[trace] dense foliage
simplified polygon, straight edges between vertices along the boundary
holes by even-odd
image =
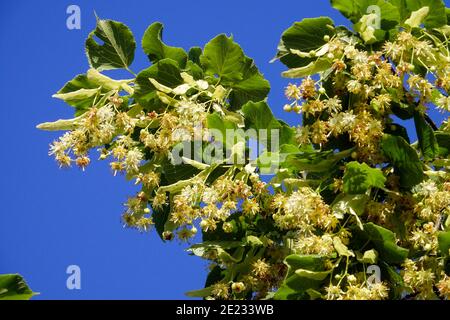
[[[75,108],[75,118],[39,125],[40,129],[68,131],[52,144],[50,152],[63,168],[75,164],[84,170],[90,163],[89,150],[99,148],[101,160],[110,159],[113,173],[123,173],[141,187],[141,191],[127,201],[123,221],[128,226],[143,231],[154,228],[165,242],[174,239],[189,241],[201,230],[203,242],[190,246],[189,252],[210,261],[210,271],[203,289],[190,292],[189,296],[222,299],[399,299],[407,297],[421,299],[448,299],[450,295],[450,119],[436,126],[428,112],[436,108],[447,116],[450,109],[450,28],[447,24],[450,11],[441,0],[332,0],[331,4],[353,23],[353,31],[335,24],[329,17],[309,18],[295,23],[282,34],[276,58],[289,68],[282,75],[296,80],[286,88],[286,96],[290,101],[283,109],[299,114],[300,127],[294,128],[275,118],[266,102],[270,87],[253,62],[229,36],[219,35],[202,48],[194,47],[187,52],[162,42],[162,24],[153,23],[142,38],[142,48],[152,65],[135,75],[129,68],[135,53],[136,43],[130,30],[122,23],[101,19],[85,43],[91,69],[68,82],[55,96]],[[115,80],[101,72],[119,68],[129,70],[131,79]],[[419,141],[411,143],[410,134],[399,119],[413,123]],[[250,145],[253,139],[267,149],[254,157]],[[262,180],[261,173],[274,173],[268,183]],[[378,278],[369,277],[376,268],[381,272]],[[176,154],[184,161],[177,163]]]

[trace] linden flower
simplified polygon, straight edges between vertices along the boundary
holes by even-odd
[[[311,139],[313,143],[319,144],[327,142],[328,138],[328,123],[325,121],[317,120],[311,127],[312,130],[311,135]]]
[[[350,112],[341,112],[333,116],[329,121],[329,125],[330,129],[333,134],[338,135],[348,131],[352,128],[354,124],[356,119],[356,115],[354,115],[351,110]]]
[[[341,300],[344,293],[340,287],[341,286],[335,285],[331,285],[327,287],[325,287],[326,294],[326,298],[329,300]]]
[[[339,112],[342,108],[341,101],[339,98],[335,97],[331,98],[326,102],[326,108],[333,113],[335,113]]]
[[[222,299],[227,299],[229,295],[229,285],[225,283],[221,282],[214,284],[212,289],[211,293],[215,298]]]
[[[196,103],[191,102],[187,102],[178,106],[177,111],[181,118],[182,123],[184,123],[183,119],[184,120],[191,121],[197,121],[201,119],[205,111],[205,109],[204,105]]]
[[[450,277],[446,276],[438,282],[437,287],[442,297],[448,300],[450,299]]]
[[[135,222],[135,226],[138,230],[142,232],[146,232],[149,231],[149,230],[154,223],[151,217],[141,217]]]
[[[182,241],[187,241],[191,238],[194,237],[197,232],[197,229],[194,227],[190,228],[192,229],[184,228],[183,228],[177,232],[178,239],[179,239]]]
[[[110,141],[113,137],[115,132],[116,132],[116,128],[114,124],[110,122],[108,122],[100,124],[99,128],[100,134],[99,132],[100,140],[102,143],[106,143]]]
[[[97,116],[100,122],[109,122],[113,121],[115,114],[111,106],[107,105],[102,107],[97,110]]]
[[[81,156],[76,159],[76,165],[81,169],[84,171],[86,167],[90,164],[90,161],[89,157],[85,156]]]
[[[443,112],[448,111],[450,112],[450,97],[447,97],[443,96],[437,100],[437,104],[436,104],[439,109]]]
[[[134,148],[127,152],[124,163],[125,163],[125,167],[127,171],[133,173],[133,172],[137,172],[139,170],[139,166],[144,157],[142,153],[142,152],[138,150],[140,149]]]
[[[358,50],[356,49],[354,45],[347,45],[344,50],[344,52],[345,56],[349,59],[354,59],[357,54],[358,54]]]
[[[178,127],[172,131],[172,135],[171,139],[174,141],[191,141],[192,139],[192,135],[189,129],[184,127]]]
[[[309,77],[302,81],[302,83],[300,86],[300,91],[301,89],[303,99],[308,99],[314,97],[316,93],[315,83],[314,80]]]
[[[372,102],[376,107],[379,110],[377,111],[385,112],[390,105],[391,103],[391,96],[388,94],[381,94],[372,100]]]
[[[312,229],[316,226],[325,229],[332,229],[337,222],[337,219],[331,214],[331,210],[324,202],[321,196],[310,188],[306,187],[302,187],[287,198],[283,206],[283,211],[273,215],[276,224],[282,229],[288,230],[303,229]]]
[[[391,42],[389,41],[385,43],[383,48],[385,53],[390,57],[395,60],[396,60],[400,57],[403,50],[402,47],[395,42]]]
[[[335,251],[333,244],[333,239],[329,234],[325,234],[321,236],[312,235],[310,236],[299,236],[294,242],[294,249],[296,253],[301,254],[313,254],[324,255],[324,256],[333,254]]]
[[[356,94],[360,93],[363,87],[361,83],[357,80],[349,80],[347,84],[347,88],[349,92]]]
[[[373,300],[382,300],[388,298],[389,290],[389,288],[382,282],[378,282],[378,283],[371,284],[369,288],[370,290],[370,298]]]
[[[259,204],[255,201],[257,200],[253,198],[254,199],[246,199],[243,203],[242,208],[244,213],[251,215],[253,215],[257,214],[260,210]]]
[[[158,190],[156,193],[155,197],[153,198],[152,207],[155,209],[159,209],[165,204],[166,204],[167,197],[165,193]]]
[[[425,181],[415,186],[412,190],[415,194],[421,196],[428,197],[432,195],[438,191],[438,189],[434,181],[430,180],[426,181]]]
[[[263,259],[259,259],[252,264],[252,272],[255,276],[259,278],[263,278],[267,277],[270,273],[270,265],[266,263]]]
[[[371,291],[369,288],[365,287],[360,287],[360,286],[356,284],[352,284],[347,286],[347,290],[343,298],[345,300],[369,300],[371,297]]]
[[[158,173],[152,171],[146,174],[139,174],[138,178],[136,180],[136,184],[141,183],[145,186],[149,188],[153,188],[159,186],[160,181],[160,177]]]
[[[202,197],[202,201],[207,204],[213,204],[219,201],[219,193],[213,188],[206,188],[203,192]]]
[[[68,155],[64,154],[59,155],[58,153],[55,158],[58,163],[61,169],[62,168],[66,168],[71,166],[71,162],[72,160]]]
[[[285,91],[285,94],[288,99],[293,100],[299,100],[301,96],[300,88],[294,84],[292,84],[291,83],[286,87]]]

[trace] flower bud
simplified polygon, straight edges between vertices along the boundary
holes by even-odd
[[[200,227],[203,229],[205,229],[207,227],[208,223],[206,220],[202,220],[200,223]]]
[[[245,284],[242,282],[234,282],[231,286],[233,292],[238,293],[240,293],[245,290]]]
[[[286,112],[291,112],[292,110],[292,109],[291,105],[287,104],[283,107],[283,110]]]
[[[169,241],[173,240],[174,236],[172,232],[170,231],[164,231],[162,234],[162,238],[167,241]]]
[[[233,225],[229,222],[224,222],[222,228],[225,233],[231,233],[233,230]]]

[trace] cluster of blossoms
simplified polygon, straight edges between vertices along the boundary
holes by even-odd
[[[427,116],[428,108],[433,105],[444,114],[450,111],[448,101],[450,58],[446,30],[436,30],[433,34],[425,31],[419,36],[408,30],[401,30],[392,41],[388,41],[377,51],[363,50],[356,40],[345,33],[324,37],[325,45],[308,53],[292,50],[293,54],[303,57],[327,59],[332,66],[318,78],[307,76],[298,85],[290,83],[285,90],[285,96],[293,102],[284,106],[284,111],[303,114],[303,125],[297,128],[297,141],[301,146],[313,144],[320,150],[327,150],[336,140],[345,136],[353,147],[352,158],[379,167],[385,166],[386,160],[381,149],[381,140],[386,132],[396,130],[392,116],[397,115],[397,109],[407,104],[414,106],[414,112]],[[400,178],[395,170],[385,167],[387,193],[382,197],[376,194],[369,200],[359,218],[396,231],[400,237],[398,244],[412,252],[420,252],[414,260],[405,260],[401,274],[405,285],[403,294],[410,294],[418,299],[448,298],[448,277],[445,272],[445,258],[439,257],[439,234],[450,227],[450,199],[449,186],[450,176],[445,171],[437,174],[433,171],[426,172],[427,179],[413,188],[411,193],[405,192],[400,186]],[[292,236],[293,242],[292,250],[298,254],[313,254],[331,257],[337,250],[334,240],[338,236],[343,245],[349,245],[353,230],[339,221],[333,206],[328,206],[320,195],[307,188],[301,188],[291,195],[278,195],[273,198],[278,210],[273,216],[275,222],[281,229],[292,230],[298,226],[301,231]],[[326,289],[326,299],[387,299],[390,288],[383,281],[368,286],[362,269],[353,273],[338,274]],[[327,220],[328,229],[322,226],[321,232],[317,232],[318,221],[310,218],[308,209],[314,212],[321,212],[320,217]],[[336,193],[342,192],[342,178],[335,178],[332,188]],[[441,132],[448,132],[449,117],[440,128]],[[295,213],[300,213],[301,220],[297,219]],[[444,257],[450,252],[443,252]]]
[[[231,215],[239,211],[249,217],[253,217],[260,212],[259,200],[266,194],[267,190],[264,182],[262,182],[257,174],[253,173],[248,173],[245,179],[236,181],[229,178],[224,177],[218,178],[212,185],[207,186],[204,181],[194,181],[190,184],[182,189],[180,193],[174,196],[173,203],[173,207],[170,220],[177,226],[184,226],[178,233],[178,238],[182,240],[187,240],[196,234],[191,231],[197,229],[193,226],[195,221],[200,221],[198,225],[206,232],[216,231],[218,223],[222,222],[221,227],[224,233],[229,233],[233,232],[233,224],[226,221]],[[191,226],[190,232],[186,232],[186,226]]]
[[[84,170],[90,164],[89,151],[98,148],[101,159],[109,159],[113,174],[125,174],[140,190],[126,202],[123,220],[126,226],[146,232],[154,227],[164,241],[176,239],[191,242],[201,232],[203,241],[190,247],[187,251],[210,262],[207,287],[189,294],[209,299],[325,299],[344,300],[401,298],[448,299],[450,295],[449,259],[450,227],[450,118],[445,118],[439,129],[428,114],[432,105],[447,117],[450,110],[450,59],[448,26],[430,31],[417,27],[418,13],[412,13],[408,23],[379,39],[359,25],[356,32],[330,25],[332,21],[324,17],[297,23],[283,34],[277,57],[291,69],[283,74],[300,81],[286,87],[285,94],[290,103],[283,110],[303,115],[302,125],[293,129],[273,116],[265,100],[268,90],[266,82],[253,63],[231,39],[223,35],[215,38],[200,52],[195,48],[188,54],[180,48],[165,46],[160,39],[161,25],[155,24],[148,29],[143,46],[153,65],[130,80],[113,80],[92,69],[82,78],[67,84],[57,96],[78,108],[78,118],[45,124],[41,128],[71,130],[51,145],[50,151],[62,168],[74,163]],[[216,136],[213,132],[230,130],[278,130],[279,145],[257,134],[258,144],[277,147],[251,159],[249,143]],[[203,149],[221,143],[228,158],[210,162],[204,159]],[[408,130],[397,123],[396,117],[414,122],[419,142],[411,144]],[[280,167],[268,180],[261,176],[266,158]],[[309,52],[312,44],[293,43],[292,38],[316,37],[317,47]],[[86,81],[90,86],[71,92],[66,92]],[[178,147],[194,146],[194,155]],[[383,273],[368,275],[375,265]],[[174,162],[177,155],[184,160],[182,164]],[[364,24],[369,17],[363,16],[358,24]],[[235,164],[234,157],[244,161]]]
[[[335,285],[331,285],[325,288],[326,292],[326,298],[329,300],[383,300],[388,298],[389,289],[383,282],[367,285],[365,279],[357,279],[357,277],[353,275],[350,275],[345,278],[347,278],[347,284],[343,291],[343,286],[340,284]]]
[[[355,158],[372,164],[382,163],[383,159],[379,154],[379,142],[385,129],[393,121],[388,117],[392,112],[391,107],[401,99],[416,103],[419,111],[426,112],[429,103],[434,103],[439,110],[450,112],[447,92],[449,88],[450,54],[445,43],[433,43],[435,36],[426,33],[418,39],[409,31],[401,31],[394,42],[388,42],[378,51],[369,53],[365,50],[360,50],[355,40],[344,34],[332,38],[325,36],[327,43],[316,51],[312,51],[309,56],[325,56],[332,61],[331,72],[323,75],[316,81],[309,77],[305,78],[299,85],[290,84],[286,87],[285,96],[294,102],[283,107],[285,111],[293,111],[303,114],[306,119],[311,119],[307,125],[301,126],[297,129],[297,140],[299,144],[307,144],[311,143],[325,147],[332,137],[347,135],[358,147]],[[331,81],[335,95],[330,97],[324,87]],[[417,73],[415,64],[427,70],[426,77]],[[443,129],[448,131],[448,118],[444,123]],[[347,92],[351,98],[343,99]],[[408,87],[403,87],[406,82]]]
[[[276,213],[273,214],[273,218],[277,226],[283,230],[300,230],[305,233],[309,233],[313,231],[317,228],[328,231],[334,229],[337,224],[337,219],[331,212],[330,208],[323,200],[321,196],[309,187],[303,187],[288,196],[282,194],[278,194],[273,198],[272,206]]]
[[[162,169],[159,163],[148,162],[150,154],[159,159],[170,159],[172,149],[180,143],[197,140],[205,142],[211,141],[206,124],[206,117],[212,110],[223,113],[225,100],[230,92],[221,86],[210,85],[204,80],[196,80],[188,73],[181,73],[184,83],[172,89],[159,83],[154,79],[148,79],[158,90],[161,99],[169,104],[173,108],[145,113],[138,104],[128,105],[128,97],[119,96],[119,90],[101,94],[97,102],[72,123],[73,129],[51,144],[49,154],[54,156],[61,167],[69,167],[74,163],[84,170],[90,163],[89,150],[100,147],[100,160],[112,158],[110,165],[114,176],[118,173],[126,174],[128,179],[134,179],[137,185],[141,185],[142,191],[127,201],[123,219],[126,225],[144,231],[148,230],[153,225],[149,201],[154,209],[163,208],[169,201],[165,191],[159,190]],[[194,220],[203,217],[202,226],[205,230],[214,229],[217,222],[226,218],[232,210],[236,210],[238,199],[247,199],[247,203],[257,207],[248,209],[253,212],[258,210],[256,201],[247,198],[251,195],[250,187],[243,185],[240,189],[234,187],[231,180],[223,179],[222,184],[217,182],[214,188],[207,188],[203,181],[197,179],[184,188],[174,199],[174,213],[171,220],[179,226],[192,224]],[[218,195],[230,189],[236,190],[219,209],[216,205],[220,200]],[[178,232],[181,239],[185,240],[195,235],[196,228],[192,227],[189,232],[184,228]],[[262,192],[263,187],[254,174],[252,179],[255,183],[256,192]],[[201,203],[208,204],[203,210],[195,209]],[[133,92],[133,82],[129,81],[128,91]],[[203,201],[200,192],[204,192]]]

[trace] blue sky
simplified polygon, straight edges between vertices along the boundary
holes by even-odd
[[[38,131],[35,127],[40,122],[72,117],[72,108],[50,97],[66,82],[89,68],[84,52],[84,40],[95,25],[94,10],[100,17],[122,21],[130,27],[139,43],[147,26],[156,20],[165,24],[164,39],[168,44],[184,47],[202,46],[219,33],[233,34],[235,39],[255,61],[272,86],[269,102],[277,116],[295,125],[298,119],[294,116],[283,113],[283,89],[287,82],[279,76],[284,67],[279,63],[269,64],[270,59],[274,56],[281,32],[294,22],[307,17],[330,16],[340,25],[346,21],[325,1],[235,1],[217,2],[200,0],[189,4],[185,1],[117,1],[21,1],[0,2],[0,38],[2,42],[0,53],[0,84],[3,94],[0,116],[0,124],[2,176],[0,180],[0,273],[20,273],[26,277],[32,289],[42,293],[36,299],[183,299],[186,291],[203,287],[207,268],[203,261],[184,252],[186,246],[175,243],[163,244],[155,233],[141,234],[133,230],[123,229],[120,219],[123,203],[135,190],[123,177],[113,177],[106,162],[94,162],[85,173],[77,169],[60,170],[52,158],[47,155],[48,145],[58,134]],[[67,30],[66,25],[66,7],[76,3],[81,9],[81,30]],[[81,290],[67,290],[66,285],[66,267],[74,264],[81,267]],[[150,65],[138,46],[132,70],[138,71]]]

